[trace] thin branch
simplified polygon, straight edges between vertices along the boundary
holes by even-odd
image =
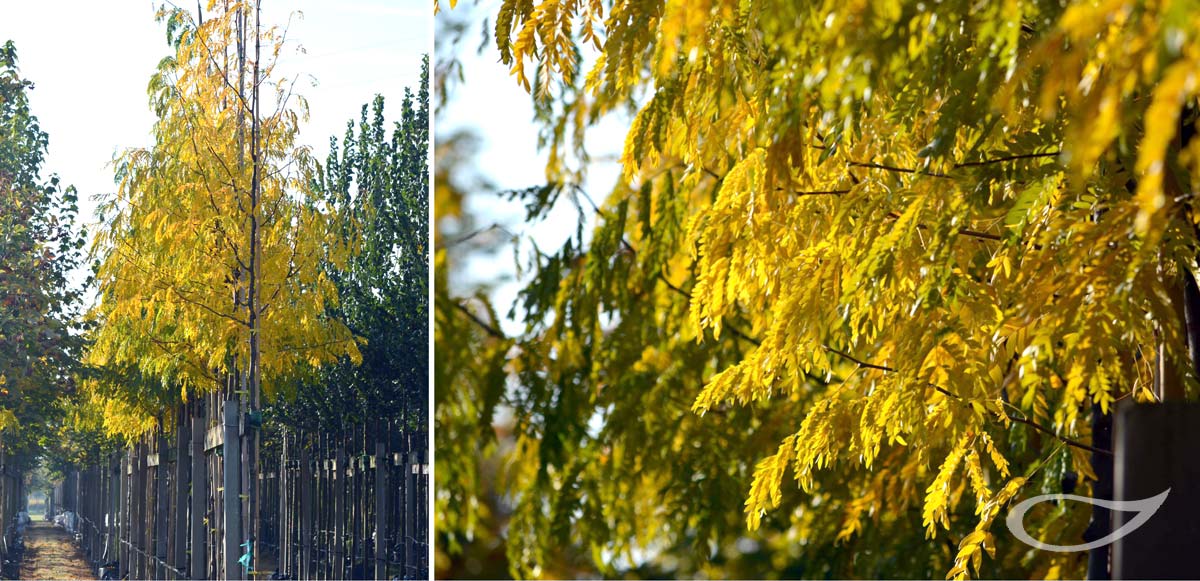
[[[1004,411],[1005,416],[1011,421],[1026,425],[1036,430],[1051,436],[1068,445],[1095,453],[1112,456],[1113,452],[1088,445],[1065,437],[1056,433],[1052,430],[1034,422],[1024,418],[1012,415],[1008,411]],[[958,401],[966,403],[962,397],[952,393],[945,389],[936,385],[930,384],[934,389],[943,394]]]
[[[190,367],[203,377],[217,383],[218,380],[201,367],[186,357],[180,359],[184,362],[183,363]],[[153,345],[166,355],[173,356],[179,355],[178,353],[167,348],[162,341],[157,340],[152,337],[148,337],[152,345]]]
[[[903,168],[882,164],[875,163],[850,161],[849,165],[853,167],[861,167],[871,169],[875,169],[903,173],[926,175],[931,177],[950,178],[951,176],[941,173],[909,168]]]
[[[828,351],[851,361],[857,364],[861,367],[889,372],[895,372],[894,368],[883,365],[869,363],[861,360],[849,354],[826,345],[821,346]]]
[[[958,234],[970,237],[996,241],[1002,241],[1003,237],[1001,236],[984,232],[967,229],[960,229]]]
[[[957,234],[964,236],[988,240],[995,241],[1002,241],[1003,237],[999,235],[970,229],[964,229],[958,230]],[[888,218],[899,219],[900,215],[895,212],[889,212],[887,215]],[[917,224],[917,228],[924,230],[929,228],[926,225],[922,224]]]
[[[1057,157],[1062,152],[1057,151],[1035,153],[1017,154],[982,160],[955,164],[952,169],[968,167],[974,167],[1030,159],[1052,157]],[[849,165],[853,167],[860,167],[904,173],[927,175],[932,177],[951,178],[948,174],[910,168],[904,168],[877,163],[850,161]]]
[[[467,242],[475,238],[491,232],[502,232],[508,235],[512,238],[518,237],[499,224],[494,222],[492,225],[477,229],[454,240],[449,241],[442,244],[441,248],[445,249],[454,247]]]
[[[167,290],[171,290],[181,299],[188,303],[204,309],[212,314],[229,320],[244,326],[248,327],[248,323],[232,315],[220,312],[209,306],[197,300],[185,296],[181,290],[173,286],[168,285],[164,285]]]
[[[1098,453],[1112,455],[1111,451],[1104,450],[1075,441],[1060,435],[1051,430],[1024,418],[1013,415],[1006,411],[1005,415],[1008,419],[1031,427],[1055,438],[1068,445]],[[861,360],[851,355],[825,345],[825,349],[857,364],[861,367],[880,370],[894,373],[895,369],[887,366],[869,363]],[[937,385],[930,384],[936,391],[961,402],[965,402],[963,398]]]
[[[829,195],[838,196],[850,193],[851,189],[819,190],[798,191],[792,190],[788,190],[787,188],[779,187],[776,191],[785,191],[795,196],[799,197],[814,196]]]
[[[1028,159],[1051,157],[1057,157],[1062,152],[1055,151],[1039,153],[1019,154],[971,162],[956,163],[955,167],[974,167],[1007,162]]]
[[[503,340],[508,339],[506,335],[494,326],[483,320],[479,317],[463,304],[458,301],[448,298],[443,299],[449,301],[453,307],[465,314],[470,320],[483,329],[487,333],[495,338]],[[443,298],[440,294],[437,298]]]
[[[761,341],[753,337],[742,331],[736,326],[723,318],[722,321],[723,326],[728,329],[731,334],[739,338],[751,343],[756,346],[761,346]],[[669,288],[675,292],[686,298],[690,301],[691,295],[689,292],[675,285],[660,273],[656,277],[660,280]]]
[[[348,343],[352,343],[356,340],[352,337],[344,339],[337,339],[315,344],[297,345],[286,345],[278,347],[273,351],[281,353],[304,351],[308,351]]]

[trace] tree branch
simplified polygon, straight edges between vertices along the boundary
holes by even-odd
[[[958,230],[957,234],[964,236],[988,240],[995,241],[1002,241],[1003,237],[999,235],[965,228]],[[897,219],[901,216],[895,212],[888,212],[887,217],[894,219]],[[917,224],[917,228],[923,230],[929,229],[925,224]]]
[[[1028,426],[1036,430],[1051,436],[1068,445],[1095,453],[1112,456],[1113,452],[1095,447],[1070,439],[1058,434],[1052,430],[1027,419],[1010,414],[1008,411],[1004,411],[1005,416],[1011,421],[1017,422]],[[934,389],[943,394],[966,404],[964,398],[952,393],[945,389],[936,385],[930,384]]]
[[[851,361],[859,365],[860,367],[879,370],[887,372],[895,372],[894,368],[883,365],[874,364],[863,361],[849,354],[826,345],[821,346],[828,351]]]
[[[862,162],[850,161],[849,165],[853,167],[859,167],[889,171],[901,173],[918,174],[941,178],[950,178],[951,176],[941,173],[909,168],[903,168],[882,164],[867,162]]]
[[[786,191],[798,197],[829,195],[838,196],[850,193],[850,189],[818,190],[799,191],[791,190],[779,186],[776,191]]]
[[[1020,160],[1049,157],[1057,157],[1062,152],[1057,151],[1038,153],[1018,154],[971,162],[956,163],[955,167],[974,167]]]
[[[509,338],[505,334],[494,326],[483,320],[464,305],[458,301],[439,295],[438,297],[451,303],[451,305],[464,314],[473,322],[494,338],[504,340]]]

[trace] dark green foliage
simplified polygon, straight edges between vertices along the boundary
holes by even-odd
[[[333,210],[343,217],[337,236],[351,244],[354,253],[346,265],[326,264],[327,273],[337,284],[341,303],[329,316],[343,320],[356,336],[363,338],[361,366],[347,360],[300,384],[297,400],[277,410],[300,425],[315,427],[334,427],[383,419],[399,420],[414,428],[425,425],[428,376],[428,205],[429,201],[428,58],[422,64],[422,81],[415,95],[408,89],[390,136],[384,120],[384,98],[378,95],[370,106],[364,105],[358,123],[350,122],[340,148],[335,140],[317,188]]]
[[[57,176],[40,177],[49,139],[29,109],[28,94],[34,84],[19,75],[15,45],[10,41],[0,47],[0,417],[3,444],[10,454],[31,457],[54,435],[60,398],[71,392],[81,343],[77,310],[82,291],[71,280],[71,272],[78,266],[85,234],[74,227],[78,211],[76,191],[71,187],[62,188]]]

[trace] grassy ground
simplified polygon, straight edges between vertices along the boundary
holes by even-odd
[[[21,579],[92,580],[97,579],[90,570],[79,550],[74,544],[70,535],[60,528],[54,527],[52,523],[37,520],[33,522],[25,531],[25,541],[26,549],[21,569]]]

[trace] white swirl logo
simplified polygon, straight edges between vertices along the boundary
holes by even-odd
[[[1006,518],[1006,526],[1014,536],[1026,544],[1042,550],[1057,552],[1082,552],[1107,545],[1131,533],[1150,519],[1163,504],[1171,489],[1169,488],[1158,495],[1145,499],[1129,501],[1113,501],[1068,494],[1052,494],[1035,496],[1025,500],[1013,507]],[[1044,543],[1032,537],[1023,527],[1023,517],[1034,505],[1051,500],[1074,500],[1121,512],[1137,512],[1138,514],[1122,526],[1101,539],[1079,545],[1056,545]]]

